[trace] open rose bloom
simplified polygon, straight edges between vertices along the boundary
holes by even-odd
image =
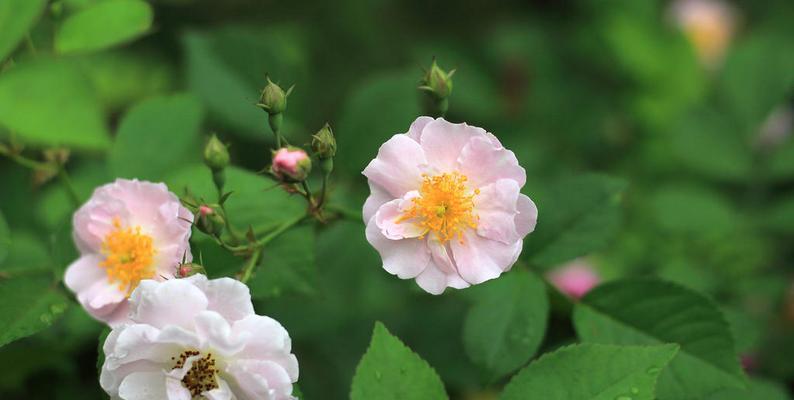
[[[81,256],[66,269],[65,283],[76,295],[79,302],[94,318],[115,325],[126,320],[128,312],[127,298],[143,279],[161,280],[173,277],[180,262],[191,262],[191,257],[188,240],[190,236],[193,216],[164,185],[134,180],[119,179],[114,182],[97,188],[90,199],[75,214],[73,219],[74,239]]]
[[[367,239],[382,256],[384,270],[403,279],[415,278],[418,285],[429,293],[440,294],[448,287],[463,288],[495,278],[514,264],[522,250],[522,239],[535,228],[537,217],[537,208],[530,198],[520,193],[526,179],[525,172],[512,152],[504,148],[496,137],[482,129],[465,124],[454,124],[440,118],[419,117],[411,126],[408,133],[395,135],[380,147],[377,157],[362,171],[369,181],[371,193],[363,208]]]
[[[130,298],[130,321],[113,329],[105,341],[103,348],[105,359],[100,376],[100,385],[113,399],[136,400],[187,400],[199,398],[213,400],[281,400],[292,399],[292,383],[298,380],[298,361],[291,351],[291,341],[287,332],[276,320],[255,314],[247,286],[231,278],[209,280],[203,275],[195,275],[188,278],[158,282],[151,280],[142,281]]]

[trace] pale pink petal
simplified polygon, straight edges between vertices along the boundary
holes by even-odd
[[[67,287],[75,293],[79,293],[88,289],[96,282],[107,278],[106,270],[99,265],[104,258],[97,254],[89,254],[80,257],[67,267],[64,278],[64,282]]]
[[[421,146],[427,159],[427,163],[435,173],[453,172],[458,170],[458,160],[464,148],[469,142],[473,138],[477,137],[486,138],[486,131],[481,128],[470,126],[464,123],[456,124],[451,123],[441,118],[428,123],[424,129],[421,138]]]
[[[582,260],[577,260],[550,271],[546,276],[554,286],[563,293],[574,298],[578,299],[582,297],[600,282],[600,278],[593,268],[586,262]]]
[[[451,241],[450,244],[457,267],[462,278],[471,284],[478,284],[497,277],[504,271],[509,269],[515,261],[522,244],[520,240],[512,244],[507,244],[481,237],[468,230],[463,236],[463,242],[456,240]]]
[[[443,272],[435,265],[431,264],[420,273],[416,278],[417,285],[430,294],[438,295],[444,292],[447,286],[447,275]]]
[[[118,390],[119,397],[124,400],[169,400],[166,388],[166,376],[161,372],[136,372],[127,376],[121,383]]]
[[[198,313],[207,309],[208,300],[205,294],[197,287],[185,279],[174,279],[163,282],[158,282],[151,280],[143,280],[132,294],[129,301],[133,303],[130,317],[133,321],[146,323],[155,327],[161,328],[170,325],[174,325],[189,329],[193,326],[194,318]]]
[[[205,346],[224,356],[231,356],[241,351],[245,345],[244,338],[233,337],[231,327],[226,319],[216,312],[212,311],[204,311],[195,316],[195,328],[197,333],[203,341]]]
[[[497,147],[486,137],[473,137],[463,148],[458,159],[461,173],[466,176],[471,187],[479,188],[502,179],[510,179],[516,181],[519,187],[523,187],[526,181],[526,174],[524,169],[519,165],[516,157],[513,152],[501,147]]]
[[[190,282],[203,291],[208,301],[207,310],[218,312],[218,313],[231,322],[238,320],[255,313],[251,301],[250,291],[247,285],[235,279],[225,277],[211,280],[208,280],[205,275],[198,274],[187,278]]]
[[[421,185],[422,179],[420,166],[427,163],[422,147],[415,141],[403,134],[398,134],[391,138],[380,147],[377,157],[364,169],[363,173],[368,179],[382,188],[394,197],[401,197],[408,191],[417,189]]]
[[[426,116],[420,116],[412,123],[406,135],[420,144],[421,140],[422,133],[426,125],[434,120],[433,118]]]
[[[217,382],[219,387],[218,388],[207,391],[202,394],[207,400],[231,400],[236,398],[234,394],[226,381],[218,377]]]
[[[195,339],[183,338],[175,339],[173,334],[163,335],[160,330],[149,325],[135,324],[121,328],[113,343],[105,346],[106,360],[107,366],[112,369],[117,368],[121,365],[141,360],[149,361],[153,363],[165,364],[170,363],[172,355],[181,353],[181,350],[197,343]]]
[[[511,179],[500,179],[480,189],[480,193],[474,197],[475,205],[475,213],[478,217],[477,228],[477,234],[486,238],[510,244],[523,238],[517,232],[515,224],[519,194],[519,186],[517,182]]]
[[[366,236],[369,242],[379,253],[383,261],[383,267],[386,271],[403,279],[413,278],[423,271],[427,266],[430,261],[430,252],[424,240],[414,239],[391,240],[385,237],[375,221],[375,216],[367,223]]]
[[[375,222],[385,237],[391,240],[397,240],[409,238],[416,238],[422,235],[425,231],[422,227],[408,220],[400,221],[406,210],[412,203],[412,199],[419,195],[415,190],[407,194],[405,199],[395,199],[381,206],[375,215]]]
[[[281,366],[273,362],[265,360],[239,360],[229,365],[227,372],[233,376],[240,390],[247,395],[249,399],[261,399],[284,400],[291,398],[292,388],[292,380]]]
[[[534,231],[537,221],[538,215],[538,210],[534,202],[528,197],[526,195],[520,194],[516,205],[518,213],[515,217],[515,225],[518,235],[522,238],[533,231]]]
[[[166,377],[166,391],[168,396],[168,400],[191,400],[192,396],[189,390],[183,384],[180,379],[176,379],[170,376]]]
[[[365,223],[371,219],[382,205],[394,199],[394,196],[390,195],[388,192],[372,182],[369,182],[370,191],[371,193],[366,200],[363,207],[363,219]]]
[[[252,315],[234,323],[232,330],[234,334],[242,338],[247,338],[246,344],[241,353],[245,358],[254,359],[267,359],[277,363],[283,367],[292,381],[297,381],[299,372],[297,360],[291,352],[291,340],[287,332],[282,325],[275,320],[265,316]]]

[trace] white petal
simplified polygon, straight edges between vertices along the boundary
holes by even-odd
[[[237,280],[227,277],[209,280],[204,275],[198,274],[192,276],[188,279],[203,291],[208,301],[207,310],[218,312],[218,313],[231,322],[245,317],[254,313],[249,287]]]
[[[291,340],[285,328],[277,321],[266,316],[251,315],[242,320],[235,322],[232,328],[234,334],[246,339],[245,346],[241,353],[241,357],[249,359],[267,359],[277,363],[283,367],[293,381],[297,381],[299,372],[297,360],[291,353]]]
[[[363,219],[366,224],[375,214],[380,207],[387,202],[393,200],[395,196],[391,196],[387,191],[371,181],[367,183],[369,184],[371,194],[366,200],[363,207]]]
[[[420,116],[412,123],[406,135],[416,141],[420,143],[421,139],[422,133],[426,125],[434,120],[433,118],[426,116]]]
[[[165,374],[161,372],[137,372],[129,375],[124,379],[119,387],[118,393],[120,398],[126,400],[169,400],[166,389]]]
[[[245,344],[240,338],[233,337],[230,325],[221,315],[213,311],[204,311],[196,316],[195,321],[196,331],[203,340],[205,340],[207,347],[211,348],[225,356],[229,356],[239,353],[243,348]]]
[[[131,306],[131,320],[138,321],[160,328],[169,325],[176,325],[188,329],[192,329],[194,316],[208,308],[208,299],[202,291],[187,279],[173,279],[162,282],[158,282],[151,280],[143,280],[133,292],[130,298]]]
[[[409,220],[400,221],[401,218],[412,203],[412,199],[419,195],[417,191],[410,191],[404,199],[396,199],[388,202],[381,206],[375,215],[375,222],[385,237],[391,240],[396,240],[412,238],[416,238],[422,235],[425,231],[421,226]]]

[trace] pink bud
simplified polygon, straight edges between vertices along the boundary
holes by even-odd
[[[206,205],[203,205],[199,206],[199,212],[202,217],[205,216],[212,214],[213,214],[214,210],[210,207]]]
[[[586,261],[580,260],[576,260],[555,269],[548,273],[547,277],[554,286],[563,293],[573,298],[578,299],[582,297],[600,282],[600,278],[591,266]]]
[[[289,147],[291,148],[282,148],[275,152],[273,157],[272,172],[278,177],[283,179],[287,178],[292,180],[301,181],[305,179],[311,168],[311,161],[307,153],[303,149]]]

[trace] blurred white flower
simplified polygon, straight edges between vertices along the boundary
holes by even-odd
[[[298,380],[298,361],[291,351],[291,341],[287,332],[275,319],[255,314],[247,286],[230,278],[209,280],[203,275],[194,275],[188,278],[158,282],[151,280],[142,281],[130,298],[130,321],[113,329],[105,341],[103,348],[105,358],[100,377],[100,385],[113,399],[136,400],[189,400],[201,397],[211,400],[281,400],[292,399],[292,384]]]

